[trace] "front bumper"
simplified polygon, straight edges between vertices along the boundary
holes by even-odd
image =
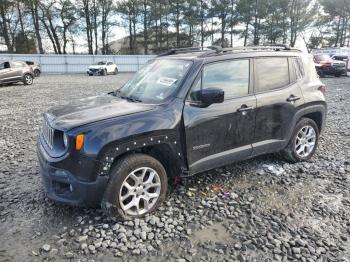
[[[108,180],[108,176],[98,176],[95,181],[83,181],[77,178],[78,177],[62,167],[58,167],[60,161],[52,161],[43,148],[40,141],[38,141],[37,151],[40,167],[40,172],[45,189],[49,198],[57,202],[58,202],[75,206],[86,206],[93,207],[98,206],[101,202]]]
[[[101,69],[88,69],[87,72],[88,75],[101,75],[103,70]]]
[[[324,74],[329,75],[340,74],[344,74],[346,73],[345,68],[332,66],[330,67],[322,67],[321,70],[322,70]]]

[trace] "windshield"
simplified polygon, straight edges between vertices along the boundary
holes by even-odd
[[[99,62],[95,65],[104,65],[108,62]]]
[[[191,61],[177,60],[165,60],[155,60],[147,64],[138,71],[122,88],[118,90],[120,97],[130,99],[130,100],[148,103],[159,103],[163,101],[176,91],[178,87],[188,71],[192,63]]]
[[[330,56],[325,54],[323,55],[315,55],[316,60],[319,61],[323,61],[332,60]]]

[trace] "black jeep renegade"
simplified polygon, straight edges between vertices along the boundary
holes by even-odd
[[[74,205],[101,205],[108,214],[125,218],[142,216],[156,209],[165,199],[169,177],[191,175],[241,160],[272,152],[280,152],[291,162],[310,160],[315,152],[320,133],[324,126],[326,113],[325,88],[317,76],[312,57],[299,51],[277,46],[273,47],[249,47],[225,49],[216,48],[200,49],[182,49],[172,50],[149,62],[118,90],[101,96],[88,98],[50,109],[44,116],[43,126],[38,141],[38,153],[42,177],[49,197],[56,201]]]

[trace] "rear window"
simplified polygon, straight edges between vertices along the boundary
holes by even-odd
[[[292,73],[293,78],[292,81],[294,81],[298,80],[302,78],[304,74],[304,70],[302,62],[300,58],[298,57],[291,57],[290,59],[292,68],[291,71],[294,70],[294,76]]]
[[[347,56],[334,56],[333,58],[334,60],[345,61],[347,60]]]
[[[270,58],[257,58],[255,61],[255,66],[257,73],[257,78],[258,92],[262,92],[280,88],[284,87],[290,83],[289,75],[289,71],[288,60],[286,57],[272,57]]]

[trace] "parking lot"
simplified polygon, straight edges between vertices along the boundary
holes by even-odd
[[[36,154],[36,140],[42,119],[41,115],[49,107],[78,98],[95,95],[113,90],[122,85],[132,74],[124,74],[94,78],[86,75],[44,75],[34,80],[32,87],[19,84],[0,86],[0,261],[70,261],[108,261],[112,259],[144,261],[233,261],[295,260],[306,261],[350,261],[350,77],[330,78],[321,79],[327,85],[328,113],[326,129],[322,135],[317,153],[311,161],[306,163],[290,164],[273,155],[263,156],[183,179],[177,186],[171,189],[166,202],[157,212],[145,218],[127,222],[113,221],[106,218],[99,209],[75,208],[56,204],[46,198],[41,182]]]

